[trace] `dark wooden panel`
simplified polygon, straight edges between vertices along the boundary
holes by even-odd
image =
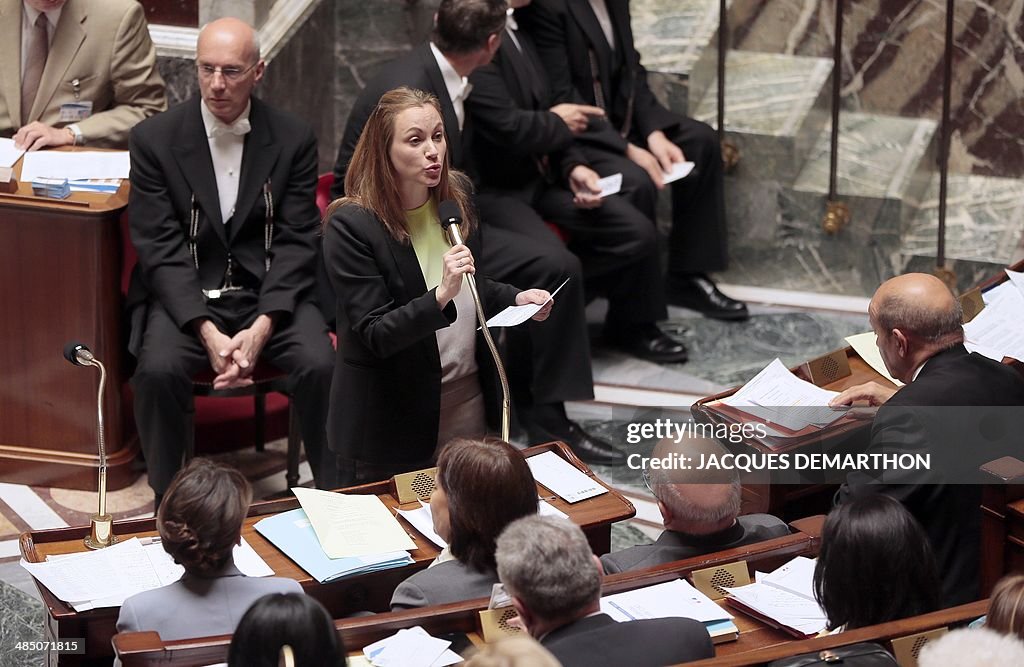
[[[147,19],[150,24],[160,24],[191,27],[198,27],[198,19],[199,15],[198,6],[198,0],[143,0],[142,4],[145,10]]]

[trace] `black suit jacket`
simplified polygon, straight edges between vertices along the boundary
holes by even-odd
[[[474,136],[471,150],[482,185],[504,189],[520,190],[535,185],[542,176],[539,164],[545,156],[549,156],[548,177],[562,180],[573,165],[586,163],[581,151],[573,146],[573,134],[559,116],[547,110],[554,104],[552,94],[539,59],[527,35],[518,34],[523,50],[521,54],[510,38],[505,36],[492,62],[475,70],[470,78],[473,88],[466,103],[466,112],[473,117]]]
[[[441,107],[448,149],[449,164],[453,167],[472,174],[472,170],[463,149],[469,130],[468,119],[460,133],[454,107],[448,94],[442,74],[428,43],[424,43],[403,56],[387,64],[365,87],[355,101],[348,117],[334,168],[334,182],[331,192],[333,198],[343,196],[345,174],[359,138],[368,119],[383,94],[397,87],[404,86],[432,93],[438,98]]]
[[[441,366],[435,332],[450,325],[457,317],[454,301],[442,311],[437,305],[433,288],[428,292],[413,246],[393,239],[375,214],[351,204],[338,208],[328,222],[323,242],[328,274],[337,297],[338,355],[331,391],[331,409],[328,421],[328,440],[333,450],[346,458],[370,462],[420,462],[430,457],[436,445],[440,412]],[[488,317],[513,304],[519,289],[478,276],[479,291]],[[492,366],[484,345],[477,343],[477,356],[482,372]],[[466,242],[476,258],[480,256],[479,233],[470,235]]]
[[[195,318],[210,317],[201,289],[215,289],[223,283],[229,252],[234,259],[236,280],[259,290],[258,312],[292,313],[299,299],[307,298],[313,285],[319,215],[315,203],[317,159],[316,140],[310,125],[253,97],[250,114],[251,132],[246,135],[236,208],[229,225],[223,223],[208,141],[200,112],[200,98],[196,97],[137,125],[130,134],[131,167],[129,211],[131,235],[138,257],[128,295],[129,308],[156,299],[182,329]],[[265,187],[271,192],[274,216],[270,271],[265,269]],[[200,215],[197,242],[199,269],[195,267],[187,246],[192,197]]]
[[[962,481],[987,460],[1009,452],[1001,452],[1000,438],[987,438],[986,432],[1020,434],[1020,410],[1006,409],[1012,406],[1024,406],[1024,380],[1013,369],[957,345],[930,358],[914,381],[901,388],[879,409],[872,426],[868,453],[932,454],[931,471],[886,471],[879,475],[861,471],[849,473],[840,493],[840,501],[871,493],[885,493],[902,502],[924,527],[935,552],[943,582],[942,602],[945,607],[972,601],[978,598],[978,569],[980,565],[980,486],[950,481]],[[996,423],[1004,424],[991,432]]]
[[[586,139],[620,152],[625,151],[627,136],[641,142],[654,130],[664,130],[679,123],[680,118],[659,103],[648,85],[646,71],[635,48],[631,26],[628,0],[605,0],[617,42],[614,50],[610,48],[588,0],[534,0],[529,6],[516,11],[516,18],[523,31],[530,34],[537,48],[546,73],[551,81],[557,102],[573,101],[596,105],[594,68],[595,64],[609,119],[619,134],[612,132],[587,133]]]
[[[708,633],[703,624],[691,619],[675,618],[647,619],[618,623],[605,614],[598,614],[575,621],[551,632],[540,641],[565,667],[659,667],[714,657],[714,649]]]

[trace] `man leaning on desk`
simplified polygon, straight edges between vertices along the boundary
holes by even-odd
[[[156,56],[142,8],[136,0],[0,0],[0,136],[13,138],[18,147],[29,150],[75,144],[106,148],[127,148],[129,130],[141,120],[166,109],[164,82],[155,68]]]
[[[997,421],[1011,417],[1019,424],[1019,412],[1006,411],[1005,406],[1024,406],[1024,380],[1013,368],[965,349],[961,304],[941,281],[932,275],[913,273],[892,278],[881,285],[869,304],[869,317],[883,361],[891,376],[906,384],[898,390],[871,382],[847,389],[832,400],[832,405],[846,405],[862,400],[879,407],[871,429],[869,453],[930,453],[936,464],[929,471],[902,470],[873,473],[861,471],[849,473],[839,495],[840,502],[871,493],[884,493],[902,502],[925,529],[935,551],[943,582],[942,600],[945,607],[977,600],[980,562],[981,487],[967,482],[977,466],[980,452],[1000,440],[992,430]],[[1004,410],[983,410],[983,406],[1004,406]]]

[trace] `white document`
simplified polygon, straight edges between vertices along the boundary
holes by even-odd
[[[27,153],[23,159],[22,174],[22,181],[32,181],[38,177],[65,178],[69,180],[108,179],[123,179],[129,177],[130,165],[129,153],[125,151],[114,151],[104,152],[92,151],[72,152],[43,150]]]
[[[607,493],[607,489],[594,479],[588,476],[559,456],[554,452],[551,451],[528,457],[526,460],[536,481],[542,484],[568,502],[573,503]]]
[[[598,180],[597,184],[600,190],[600,197],[603,198],[620,192],[623,178],[622,173],[617,173]]]
[[[554,297],[568,281],[568,277],[563,283],[550,294],[550,298],[542,304],[528,304],[516,306],[509,306],[499,313],[487,320],[486,324],[488,328],[502,327],[512,327],[527,321],[543,308],[547,303],[551,301]]]
[[[16,148],[13,139],[5,138],[0,138],[0,167],[8,168],[13,166],[21,156],[26,152],[22,149]]]
[[[703,623],[731,619],[732,615],[684,580],[678,579],[669,582],[603,597],[600,602],[601,610],[617,621],[622,622],[631,620],[676,617],[693,619]]]
[[[1024,326],[1020,326],[1024,319],[1024,293],[1015,285],[1021,281],[1020,274],[1010,275],[1011,280],[985,293],[987,300],[986,305],[975,317],[972,321],[964,325],[965,347],[970,351],[974,351],[1000,361],[1004,355],[1020,360],[1024,360]]]
[[[419,509],[407,510],[397,509],[398,513],[407,521],[422,535],[441,549],[445,548],[449,545],[433,530],[432,512],[429,504],[421,501]]]
[[[755,406],[788,407],[819,406],[827,406],[829,401],[839,392],[825,390],[809,382],[799,379],[788,370],[777,357],[752,379],[730,397],[724,398],[722,402],[734,407]]]
[[[693,170],[695,166],[695,162],[686,161],[674,163],[671,170],[668,172],[663,172],[663,182],[667,184],[683,178],[689,175]]]
[[[77,554],[40,563],[31,563],[22,559],[21,564],[29,573],[53,593],[57,598],[70,604],[76,609],[118,605],[125,597],[161,586],[161,581],[137,537],[103,549]],[[90,602],[101,599],[115,601],[110,604],[95,605]]]
[[[309,519],[324,551],[329,558],[342,558],[414,550],[415,544],[392,514],[376,495],[343,494],[326,491],[297,487],[292,490]]]
[[[396,634],[367,646],[363,650],[363,655],[376,667],[442,667],[460,662],[462,658],[448,649],[452,642],[439,639],[430,635],[420,626],[401,630]]]
[[[813,597],[813,575],[815,560],[798,557],[771,573],[757,576],[757,582],[746,586],[726,589],[733,598],[750,608],[784,625],[807,635],[814,635],[825,629],[828,618]]]
[[[873,369],[885,378],[892,382],[898,387],[904,386],[902,382],[892,377],[888,372],[885,366],[876,342],[876,334],[872,331],[846,337],[845,340],[864,361]]]

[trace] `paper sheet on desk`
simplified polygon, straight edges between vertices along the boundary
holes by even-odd
[[[549,489],[568,502],[573,503],[607,493],[607,489],[594,479],[588,476],[559,456],[554,452],[549,451],[537,455],[531,456],[526,459],[535,480]]]
[[[8,138],[0,138],[0,167],[8,168],[12,167],[25,152],[24,150],[16,148],[13,140]]]
[[[827,617],[813,597],[813,576],[815,561],[804,557],[797,557],[770,574],[756,573],[756,583],[740,587],[726,589],[733,598],[750,608],[784,625],[807,635],[817,634],[826,627]]]
[[[562,289],[569,279],[568,277],[557,289],[550,293],[550,298],[542,304],[528,304],[516,306],[509,306],[499,313],[487,320],[486,324],[488,328],[502,327],[513,327],[528,320],[543,308]]]
[[[65,178],[69,180],[110,179],[123,179],[129,177],[130,167],[129,153],[125,151],[79,151],[75,152],[59,151],[34,151],[26,154],[23,160],[22,171],[22,181],[30,182],[39,177]]]
[[[367,646],[363,650],[364,656],[376,667],[443,667],[461,662],[462,658],[448,648],[452,643],[429,635],[420,625],[401,630],[396,634]]]
[[[40,563],[31,563],[22,559],[21,565],[59,599],[69,604],[78,611],[105,606],[117,606],[127,597],[136,593],[159,587],[163,584],[138,538],[133,538],[104,549],[76,554]]]
[[[845,340],[864,361],[874,370],[898,387],[904,386],[902,382],[892,377],[888,372],[885,366],[876,342],[876,334],[872,331],[845,337]]]
[[[667,184],[683,178],[689,175],[693,170],[695,166],[695,162],[684,161],[683,162],[675,163],[670,171],[663,173],[663,183]]]
[[[975,317],[972,321],[964,325],[965,347],[970,351],[977,352],[998,361],[1005,355],[1024,361],[1024,327],[1020,326],[1024,319],[1024,292],[1018,285],[1024,284],[1024,275],[1007,270],[1010,280],[985,293],[986,306]]]
[[[417,549],[415,544],[381,500],[375,495],[343,494],[326,491],[297,487],[292,490],[310,521],[325,553],[330,558],[334,559]]]
[[[829,408],[828,403],[838,392],[828,391],[796,377],[776,358],[752,379],[731,396],[724,398],[721,402],[796,432],[809,425],[824,426],[843,416],[846,410]]]
[[[600,602],[601,610],[619,622],[642,619],[676,617],[691,618],[703,623],[733,618],[728,612],[684,580],[678,579],[672,581],[603,597]]]
[[[396,511],[422,535],[431,542],[443,550],[449,545],[433,530],[432,512],[429,504],[419,500],[420,507],[410,510],[399,509]],[[542,516],[555,516],[568,519],[568,516],[542,499],[538,498],[538,514]]]

